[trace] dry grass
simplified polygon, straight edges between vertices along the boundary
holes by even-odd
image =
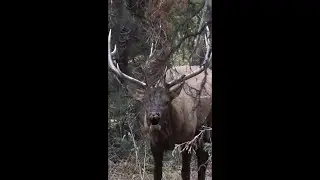
[[[109,180],[153,180],[153,160],[151,155],[149,154],[146,155],[145,158],[143,156],[139,157],[139,161],[137,163],[136,158],[135,152],[126,159],[120,161],[116,163],[109,162],[108,175]],[[163,180],[181,180],[181,174],[180,176],[181,168],[181,156],[180,154],[173,157],[171,156],[171,152],[167,152],[164,158],[163,165]],[[197,163],[195,154],[193,153],[191,165],[191,180],[197,179]],[[211,170],[211,162],[209,162],[208,167],[206,173],[207,179],[212,179]]]

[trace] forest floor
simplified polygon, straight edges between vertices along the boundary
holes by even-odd
[[[153,180],[153,163],[152,156],[148,155],[141,159],[137,162],[134,154],[124,160],[122,160],[116,163],[109,161],[108,170],[108,180]],[[163,163],[163,180],[181,180],[181,155],[172,156],[171,153],[166,153]],[[197,162],[196,157],[194,152],[193,154],[191,164],[191,180],[197,180]],[[212,172],[211,161],[209,161],[206,173],[206,180],[212,179]]]

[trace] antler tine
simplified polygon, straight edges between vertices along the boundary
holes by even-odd
[[[143,82],[129,76],[123,73],[119,68],[118,63],[116,68],[114,64],[113,65],[112,56],[116,54],[116,49],[117,51],[116,45],[113,51],[111,53],[111,29],[110,29],[108,37],[108,65],[112,71],[114,73],[118,76],[123,77],[123,78],[128,80],[145,88],[147,86],[146,83]]]
[[[116,48],[117,50],[116,45],[113,51],[111,53],[111,29],[110,29],[108,37],[108,65],[112,71],[114,73],[119,76],[122,76],[120,72],[117,70],[112,61],[112,56],[116,54]]]
[[[114,56],[116,54],[117,50],[116,44],[114,48],[115,49],[111,52],[111,56]]]
[[[149,58],[153,55],[154,43],[152,43],[151,46],[149,57]]]
[[[175,85],[191,78],[201,73],[208,68],[212,57],[212,53],[211,48],[209,42],[209,35],[208,37],[205,33],[206,52],[205,58],[201,68],[194,72],[188,75],[184,75],[180,76],[178,79],[173,80],[166,84],[167,87],[169,88]],[[208,36],[209,34],[209,28],[207,28]]]
[[[207,27],[207,34],[205,34],[205,40],[206,48],[206,52],[204,61],[202,65],[205,66],[205,65],[209,65],[209,63],[211,59],[210,57],[209,59],[209,52],[212,54],[210,46],[209,41],[210,32],[208,26]]]

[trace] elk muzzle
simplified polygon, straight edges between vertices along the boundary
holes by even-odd
[[[159,119],[160,121],[161,116],[159,112],[151,112],[149,115],[149,120],[152,125],[156,125],[159,124]]]

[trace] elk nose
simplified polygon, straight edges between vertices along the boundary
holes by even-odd
[[[151,112],[149,117],[152,125],[156,125],[160,122],[158,122],[160,118],[160,113],[156,112],[152,112],[152,114]]]

